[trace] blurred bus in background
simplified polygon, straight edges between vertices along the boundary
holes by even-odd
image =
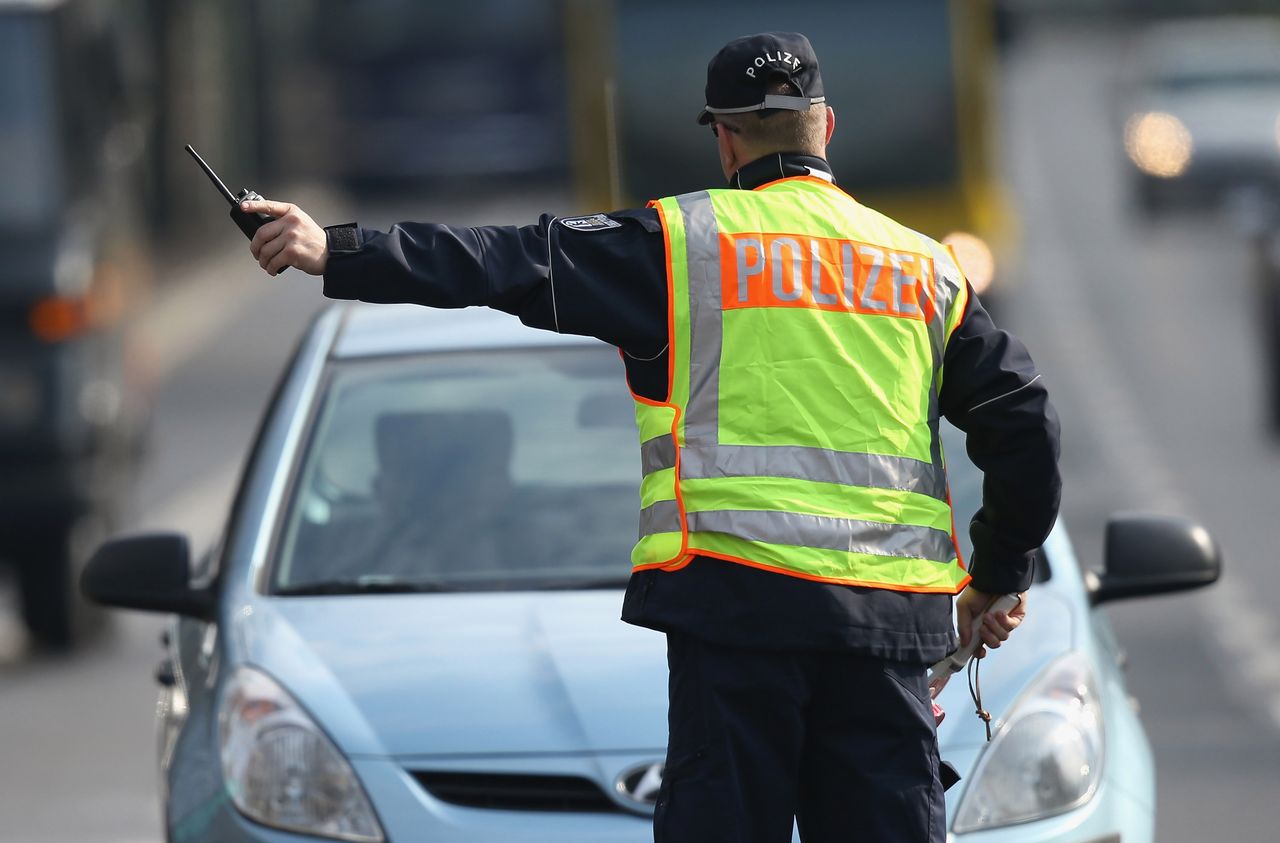
[[[987,0],[901,0],[891,3],[862,0],[804,0],[784,6],[753,0],[612,0],[577,0],[566,7],[569,82],[573,104],[576,179],[583,206],[596,210],[719,185],[723,180],[709,131],[694,122],[703,102],[706,62],[731,38],[757,31],[784,29],[806,33],[819,56],[827,101],[837,114],[837,128],[828,151],[839,184],[856,199],[954,247],[973,286],[987,298],[1008,284],[1014,230],[995,162],[996,12]]]

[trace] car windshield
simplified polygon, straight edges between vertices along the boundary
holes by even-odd
[[[432,591],[478,591],[622,587],[630,572],[629,554],[637,532],[640,467],[633,407],[616,352],[600,345],[574,348],[445,353],[392,359],[348,361],[335,366],[324,390],[291,493],[277,547],[271,590],[278,594]],[[959,517],[972,514],[981,484],[953,430],[947,434],[952,461],[952,486]]]
[[[576,348],[447,353],[389,360],[352,361],[335,367],[319,409],[287,514],[273,579],[276,592],[324,590],[323,583],[349,584],[352,590],[394,590],[397,584],[424,590],[483,590],[596,587],[625,584],[637,527],[639,462],[633,409],[616,352],[601,345]]]

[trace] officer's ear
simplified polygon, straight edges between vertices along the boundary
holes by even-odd
[[[824,143],[824,147],[829,145],[835,129],[836,119],[834,109],[827,105],[826,110],[826,125]]]
[[[745,162],[741,159],[737,145],[737,132],[724,124],[718,124],[716,135],[718,154],[722,169],[726,179],[731,179],[733,175]]]

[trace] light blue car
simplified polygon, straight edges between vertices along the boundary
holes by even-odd
[[[101,547],[83,577],[86,594],[111,606],[177,613],[161,668],[160,759],[166,836],[169,841],[378,841],[599,843],[647,841],[666,743],[665,639],[618,620],[637,514],[640,470],[632,407],[616,352],[594,341],[534,331],[486,309],[447,313],[409,306],[341,305],[325,311],[307,333],[268,410],[221,539],[194,566],[183,536],[157,533],[118,538]],[[980,670],[984,705],[997,716],[989,744],[959,674],[942,694],[941,753],[964,777],[949,793],[948,820],[955,841],[1151,841],[1155,789],[1151,751],[1126,693],[1110,628],[1094,606],[1107,599],[1199,586],[1217,578],[1218,551],[1203,529],[1171,519],[1129,516],[1109,525],[1107,574],[1083,574],[1061,527],[1046,544],[1026,623]],[[975,510],[981,480],[951,441],[953,495],[961,518]]]

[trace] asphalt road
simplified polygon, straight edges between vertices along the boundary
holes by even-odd
[[[1159,782],[1159,839],[1168,843],[1275,840],[1280,826],[1280,660],[1266,649],[1278,636],[1271,606],[1280,594],[1272,569],[1280,526],[1276,511],[1280,450],[1262,429],[1259,347],[1250,310],[1248,262],[1241,240],[1211,215],[1146,224],[1131,217],[1111,108],[1117,59],[1125,37],[1111,28],[1029,29],[1005,66],[1003,160],[1022,221],[1024,249],[1017,293],[1004,300],[1003,320],[1027,340],[1053,391],[1064,425],[1065,516],[1083,559],[1100,557],[1104,519],[1115,509],[1144,509],[1193,515],[1215,532],[1228,552],[1228,574],[1220,586],[1188,596],[1129,602],[1107,610],[1130,657],[1129,676],[1156,753]],[[151,843],[162,839],[155,793],[152,671],[159,656],[160,618],[122,613],[104,639],[68,658],[30,660],[14,655],[12,618],[0,586],[0,839],[22,843]],[[298,332],[321,302],[315,281],[293,272],[274,280],[258,275],[231,234],[200,260],[175,270],[184,276],[143,323],[162,375],[152,448],[135,497],[135,525],[184,529],[203,541],[215,534],[258,415]],[[532,219],[534,204],[451,208],[451,222]],[[440,208],[383,209],[360,217],[376,224]]]

